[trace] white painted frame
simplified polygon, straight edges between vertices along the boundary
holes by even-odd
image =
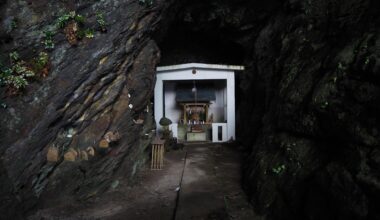
[[[227,123],[212,123],[212,142],[224,142],[228,141],[227,134]],[[222,127],[222,140],[219,140],[218,137],[218,127]]]
[[[189,63],[190,64],[185,64],[169,66],[157,67],[155,88],[154,95],[154,108],[155,118],[157,125],[157,132],[162,129],[158,123],[164,114],[164,82],[167,81],[198,80],[226,80],[227,100],[227,117],[226,134],[227,140],[231,139],[235,140],[235,81],[235,71],[240,70],[244,70],[244,66],[219,65],[211,64]],[[173,124],[172,130],[178,126]],[[193,74],[193,70],[195,70],[196,74]]]

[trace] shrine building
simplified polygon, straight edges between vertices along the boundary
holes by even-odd
[[[243,66],[222,65],[194,63],[157,67],[154,100],[154,113],[158,133],[162,132],[162,127],[158,122],[164,117],[169,119],[173,122],[169,127],[172,133],[173,137],[177,138],[178,142],[224,142],[236,139],[235,128],[235,71],[240,71],[245,70]]]

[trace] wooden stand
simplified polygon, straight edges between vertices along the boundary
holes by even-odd
[[[164,149],[165,141],[166,140],[162,140],[157,137],[153,140],[152,145],[152,153],[151,166],[151,170],[160,170],[162,169],[164,164],[163,162],[164,158],[164,154],[165,148]]]

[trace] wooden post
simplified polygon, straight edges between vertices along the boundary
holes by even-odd
[[[160,168],[158,169],[162,169],[163,167],[164,152],[164,145],[163,145],[161,146],[160,147],[160,152],[161,150],[160,155]]]
[[[205,123],[206,123],[208,119],[208,114],[209,106],[208,103],[205,107]]]
[[[185,104],[183,105],[184,109],[184,124],[187,124],[187,118],[186,105]]]
[[[152,157],[151,162],[151,169],[153,169],[154,159],[153,160],[154,156],[154,149],[155,145],[152,144],[152,148],[151,159]]]

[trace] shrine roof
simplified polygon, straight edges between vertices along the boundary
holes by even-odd
[[[203,69],[226,70],[241,71],[245,69],[244,66],[232,65],[211,64],[197,63],[188,63],[186,64],[182,64],[166,66],[160,66],[156,68],[157,72],[173,71],[177,70],[188,69]]]

